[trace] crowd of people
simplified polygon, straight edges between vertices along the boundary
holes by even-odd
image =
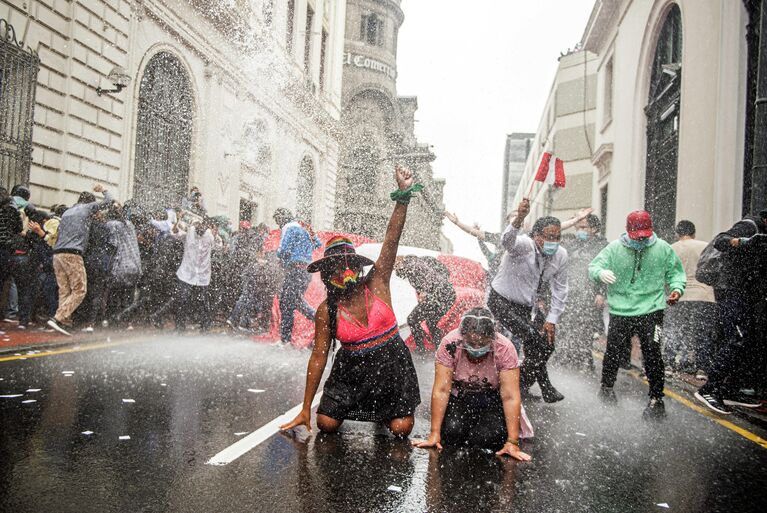
[[[243,221],[235,232],[226,218],[208,216],[201,192],[196,187],[177,204],[151,212],[130,201],[121,204],[101,185],[82,193],[74,205],[56,205],[46,211],[31,204],[29,188],[18,184],[9,192],[0,188],[0,304],[4,305],[3,320],[22,331],[34,327],[72,335],[75,330],[90,332],[107,327],[131,329],[140,321],[164,328],[172,320],[177,330],[184,331],[188,323],[194,321],[205,332],[217,320],[233,329],[258,333],[268,331],[271,322],[273,297],[280,292],[287,260],[280,261],[281,253],[266,253],[264,243],[270,231],[266,225],[253,226]]]
[[[192,319],[206,332],[216,320],[234,330],[264,332],[271,326],[273,297],[278,297],[280,341],[291,342],[296,312],[315,322],[315,329],[302,412],[282,428],[311,427],[311,409],[329,356],[340,342],[317,412],[317,426],[324,432],[335,432],[346,419],[384,423],[396,436],[407,436],[412,430],[420,392],[411,354],[402,340],[393,307],[390,281],[393,273],[411,283],[419,301],[407,320],[417,350],[424,350],[428,338],[436,348],[430,436],[416,446],[471,445],[490,448],[523,461],[531,458],[519,448],[520,439],[534,435],[521,401],[538,382],[545,403],[565,400],[548,375],[548,362],[557,349],[563,362],[594,373],[593,346],[596,339],[606,338],[599,396],[607,406],[618,402],[614,388],[620,367],[629,367],[633,339],[639,342],[649,385],[649,401],[643,415],[649,419],[665,416],[664,386],[667,373],[688,371],[706,382],[694,396],[714,412],[730,415],[733,406],[756,407],[765,389],[765,330],[767,315],[767,209],[743,219],[708,243],[696,239],[695,224],[684,219],[676,227],[677,242],[670,244],[655,233],[650,213],[641,210],[628,214],[625,232],[611,243],[604,239],[600,220],[587,208],[565,222],[549,215],[528,222],[531,201],[523,199],[502,233],[491,233],[461,223],[453,213],[445,217],[476,238],[488,260],[488,288],[484,304],[461,313],[459,327],[444,334],[440,322],[457,301],[449,270],[435,257],[396,256],[410,198],[422,189],[408,169],[396,168],[397,189],[390,195],[396,203],[376,262],[356,253],[353,242],[342,235],[327,241],[322,259],[311,260],[321,242],[311,227],[282,207],[272,216],[280,229],[279,247],[274,253],[264,250],[269,227],[243,221],[235,232],[226,218],[209,216],[201,193],[196,187],[176,205],[151,212],[132,202],[119,203],[101,184],[81,194],[74,206],[55,205],[47,213],[30,203],[30,190],[18,184],[9,192],[0,188],[0,285],[6,320],[24,331],[35,323],[67,335],[114,325],[130,329],[141,318],[160,328],[172,320],[181,332]],[[304,298],[313,273],[320,273],[327,299],[315,310]]]
[[[708,243],[697,239],[694,222],[682,220],[675,227],[676,240],[671,245],[654,233],[651,215],[645,211],[633,211],[626,219],[626,230],[617,240],[609,242],[603,238],[600,219],[589,210],[582,210],[565,223],[549,216],[535,220],[527,235],[519,235],[530,208],[528,200],[523,200],[517,212],[511,212],[507,229],[501,234],[489,233],[461,222],[454,213],[444,214],[454,224],[477,239],[487,260],[492,281],[488,294],[488,305],[500,322],[498,327],[524,348],[525,362],[522,366],[521,385],[523,392],[537,380],[545,401],[554,402],[564,397],[549,382],[545,364],[556,348],[560,361],[587,372],[594,372],[594,341],[607,338],[599,396],[608,404],[618,401],[613,388],[620,368],[630,368],[632,340],[638,341],[650,390],[646,416],[664,416],[663,389],[666,376],[682,373],[705,382],[694,397],[718,414],[731,414],[733,406],[758,408],[767,390],[767,279],[767,209],[746,217]],[[564,235],[561,231],[574,226],[574,235]]]

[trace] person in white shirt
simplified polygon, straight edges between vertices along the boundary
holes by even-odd
[[[711,335],[717,331],[718,312],[714,296],[713,288],[698,281],[695,276],[699,259],[708,242],[695,239],[696,227],[691,221],[683,220],[676,225],[677,242],[670,246],[680,259],[687,277],[687,285],[684,294],[677,304],[668,308],[665,313],[663,334],[664,338],[665,360],[672,370],[694,373],[697,369],[707,373],[710,366],[711,353],[717,337]]]
[[[171,307],[175,306],[175,322],[177,331],[181,332],[185,330],[187,318],[194,312],[199,313],[195,317],[199,319],[202,331],[206,331],[210,328],[211,318],[210,301],[208,291],[211,279],[211,254],[215,244],[215,237],[213,231],[216,225],[210,218],[206,217],[201,222],[192,224],[186,232],[179,229],[178,225],[174,226],[172,233],[173,238],[184,239],[184,251],[182,261],[176,273],[177,280],[176,291],[173,298],[150,318],[155,326],[161,326],[163,316]]]
[[[561,238],[561,223],[559,219],[548,216],[537,219],[529,235],[519,233],[525,218],[530,212],[530,203],[528,199],[523,199],[519,206],[517,215],[503,233],[501,242],[506,251],[497,274],[492,282],[488,298],[488,307],[504,327],[523,344],[525,356],[520,375],[520,389],[524,392],[537,381],[540,387],[545,402],[556,402],[565,398],[551,383],[548,375],[547,362],[554,350],[556,326],[564,310],[568,294],[567,273],[568,253],[559,243]],[[542,291],[547,282],[551,293],[550,304],[547,314],[541,311]]]

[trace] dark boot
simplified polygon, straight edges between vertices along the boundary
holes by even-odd
[[[557,402],[563,400],[564,396],[552,385],[550,381],[546,364],[544,363],[539,366],[537,379],[542,392],[542,395],[544,402],[551,403]]]

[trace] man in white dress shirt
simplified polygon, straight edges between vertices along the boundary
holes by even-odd
[[[489,291],[488,306],[495,316],[506,329],[523,344],[525,356],[520,375],[520,389],[524,391],[538,381],[545,402],[556,402],[565,398],[550,382],[546,363],[553,352],[557,324],[564,310],[568,294],[567,273],[568,253],[560,244],[561,234],[561,221],[553,216],[542,217],[536,221],[529,235],[519,233],[523,223],[530,210],[530,201],[524,198],[519,206],[517,215],[503,233],[501,242],[506,252]],[[547,314],[542,311],[545,301],[543,296],[545,283],[549,284],[550,298]]]
[[[211,218],[205,217],[203,221],[189,226],[187,231],[180,230],[176,224],[173,228],[172,237],[184,240],[184,251],[182,261],[176,273],[178,281],[173,299],[153,315],[151,320],[156,326],[161,327],[163,316],[171,307],[175,305],[175,319],[176,329],[181,332],[185,331],[187,317],[194,312],[198,313],[202,331],[206,331],[210,328],[211,322],[210,302],[208,292],[211,279],[211,254],[215,244],[215,238],[213,232],[215,225]]]

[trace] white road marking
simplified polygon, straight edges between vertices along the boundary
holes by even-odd
[[[279,432],[279,426],[288,422],[298,415],[303,407],[303,404],[299,404],[294,407],[282,415],[274,419],[265,425],[236,442],[212,457],[206,464],[211,465],[225,465],[235,460]],[[312,408],[315,408],[319,402],[323,392],[319,392],[312,403]]]

